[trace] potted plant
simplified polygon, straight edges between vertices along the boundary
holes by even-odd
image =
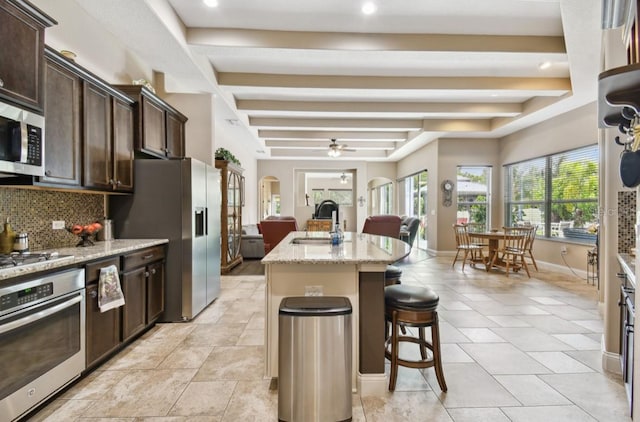
[[[218,148],[215,152],[215,159],[229,161],[240,166],[241,164],[240,162],[231,152],[224,148]]]

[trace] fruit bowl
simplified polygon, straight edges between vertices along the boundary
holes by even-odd
[[[93,246],[94,244],[90,237],[98,233],[102,228],[102,224],[95,222],[97,223],[93,223],[85,225],[80,225],[76,224],[71,227],[67,227],[66,230],[73,234],[79,236],[82,240],[75,246],[80,247],[84,247]]]

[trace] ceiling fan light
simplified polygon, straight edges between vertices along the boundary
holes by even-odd
[[[331,157],[338,157],[342,154],[341,153],[338,149],[333,149],[333,148],[328,151],[328,155]]]

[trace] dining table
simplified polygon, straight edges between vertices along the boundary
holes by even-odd
[[[493,259],[500,247],[500,241],[505,240],[505,232],[500,230],[489,230],[491,231],[479,232],[469,232],[468,234],[472,241],[475,239],[479,239],[483,241],[488,241],[489,254],[488,258],[485,262],[486,270],[488,271],[493,267],[506,267],[506,263],[503,259],[499,258],[492,264]],[[511,234],[506,236],[509,239],[515,239],[524,235],[517,235]],[[512,266],[515,272],[519,270],[521,266],[517,264]]]

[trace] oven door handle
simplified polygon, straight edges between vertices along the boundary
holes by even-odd
[[[82,295],[76,295],[76,296],[67,301],[58,304],[52,307],[44,309],[28,316],[0,325],[0,334],[2,334],[21,327],[48,316],[52,315],[76,304],[82,301],[83,299]]]

